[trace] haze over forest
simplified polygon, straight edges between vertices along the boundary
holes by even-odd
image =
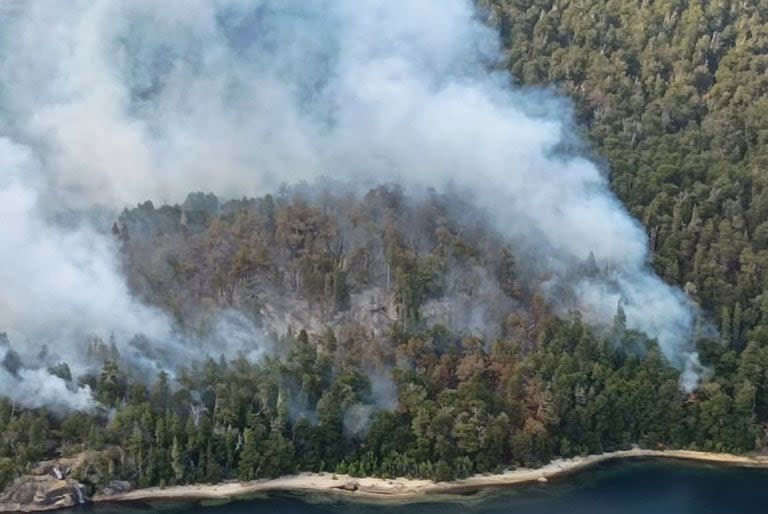
[[[724,0],[704,3],[490,0],[356,1],[214,0],[45,2],[41,0],[0,5],[0,220],[0,352],[0,486],[6,486],[42,459],[88,453],[71,474],[92,494],[118,478],[138,487],[276,476],[306,470],[382,476],[417,476],[441,480],[634,445],[739,452],[764,448],[768,405],[768,297],[764,293],[768,256],[768,191],[765,177],[767,8]]]

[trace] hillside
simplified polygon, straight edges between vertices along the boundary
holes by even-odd
[[[753,449],[759,440],[761,407],[750,380],[761,374],[750,351],[715,370],[716,375],[691,396],[680,391],[678,371],[666,363],[654,341],[626,328],[620,307],[612,328],[592,329],[576,313],[558,318],[546,305],[537,276],[520,273],[513,252],[485,223],[480,210],[449,196],[409,197],[396,187],[373,189],[361,199],[324,192],[311,198],[303,188],[273,197],[222,202],[212,195],[192,194],[183,205],[155,207],[148,203],[123,213],[113,227],[130,281],[146,300],[175,313],[188,335],[197,334],[201,345],[231,337],[231,325],[216,323],[217,316],[234,309],[254,320],[260,336],[248,333],[239,358],[212,358],[176,369],[174,353],[158,354],[149,341],[136,337],[121,354],[113,343],[89,340],[84,358],[102,371],[77,379],[91,388],[102,409],[58,417],[41,410],[18,411],[5,400],[0,411],[4,480],[40,457],[89,451],[90,459],[73,473],[93,493],[117,478],[142,486],[270,477],[306,470],[382,476],[414,476],[443,480],[498,469],[503,465],[538,465],[551,459],[625,448],[632,445],[741,452]],[[176,379],[163,372],[150,387],[143,384],[149,366],[164,366]],[[73,381],[65,365],[51,371]],[[581,273],[601,273],[585,263]]]
[[[768,273],[768,91],[768,11],[764,3],[727,1],[705,2],[539,1],[494,0],[479,2],[491,9],[490,21],[501,30],[511,73],[521,84],[554,86],[574,100],[578,122],[609,170],[613,190],[648,230],[654,252],[654,266],[666,280],[681,285],[716,319],[727,348],[739,353],[750,342],[765,346],[768,296],[763,295]]]
[[[0,487],[48,481],[58,496],[109,494],[119,489],[253,480],[307,471],[444,480],[608,451],[677,449],[744,454],[768,447],[768,68],[768,5],[763,2],[670,2],[477,0],[478,13],[459,0],[417,8],[380,1],[370,10],[346,2],[330,17],[297,1],[286,11],[279,2],[245,13],[212,10],[190,20],[182,13],[126,3],[127,30],[105,11],[65,14],[95,25],[56,26],[72,45],[46,42],[49,52],[38,50],[36,23],[44,10],[13,7],[27,17],[7,43],[35,49],[20,56],[57,59],[59,48],[77,48],[59,61],[17,66],[1,51],[0,156],[10,178],[0,181],[0,213],[18,221],[0,228],[4,287],[0,351],[0,469]],[[488,27],[500,33],[503,61],[495,54]],[[433,22],[437,5],[446,10],[444,25]],[[49,82],[54,93],[23,90]],[[56,466],[50,459],[71,463],[60,478]],[[571,116],[555,94],[572,99]],[[97,73],[81,72],[97,56]]]

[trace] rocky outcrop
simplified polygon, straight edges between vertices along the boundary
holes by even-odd
[[[117,480],[112,480],[98,490],[98,496],[112,496],[129,492],[134,489],[131,483],[127,481]]]
[[[71,507],[85,502],[84,488],[80,483],[72,479],[65,478],[61,479],[51,474],[39,476],[24,476],[16,480],[0,497],[0,512],[32,512]]]

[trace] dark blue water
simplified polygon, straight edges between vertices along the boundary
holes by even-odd
[[[768,514],[768,470],[727,468],[696,464],[661,462],[623,462],[602,466],[542,485],[479,492],[471,495],[402,505],[362,503],[321,496],[301,496],[286,494],[275,494],[262,498],[235,501],[222,505],[210,505],[169,503],[148,505],[104,506],[89,508],[95,514],[137,514],[141,512],[162,512],[166,514],[371,514],[451,514],[455,513],[484,514],[506,513],[515,514]]]

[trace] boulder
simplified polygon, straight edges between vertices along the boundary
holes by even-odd
[[[82,484],[72,479],[64,479],[60,480],[50,475],[42,476],[24,476],[16,480],[0,497],[0,512],[22,511],[27,512],[49,510],[74,506],[85,502]]]
[[[359,485],[357,481],[351,481],[334,487],[334,489],[337,489],[350,492],[354,492],[358,490],[359,489]]]
[[[100,488],[99,493],[98,491],[99,496],[112,496],[124,493],[130,492],[133,488],[132,484],[127,481],[117,480],[113,480],[108,483]]]
[[[75,472],[84,466],[88,462],[88,458],[91,454],[86,451],[73,457],[61,458],[39,462],[28,474],[40,476],[45,475],[50,475],[60,480],[65,477]]]

